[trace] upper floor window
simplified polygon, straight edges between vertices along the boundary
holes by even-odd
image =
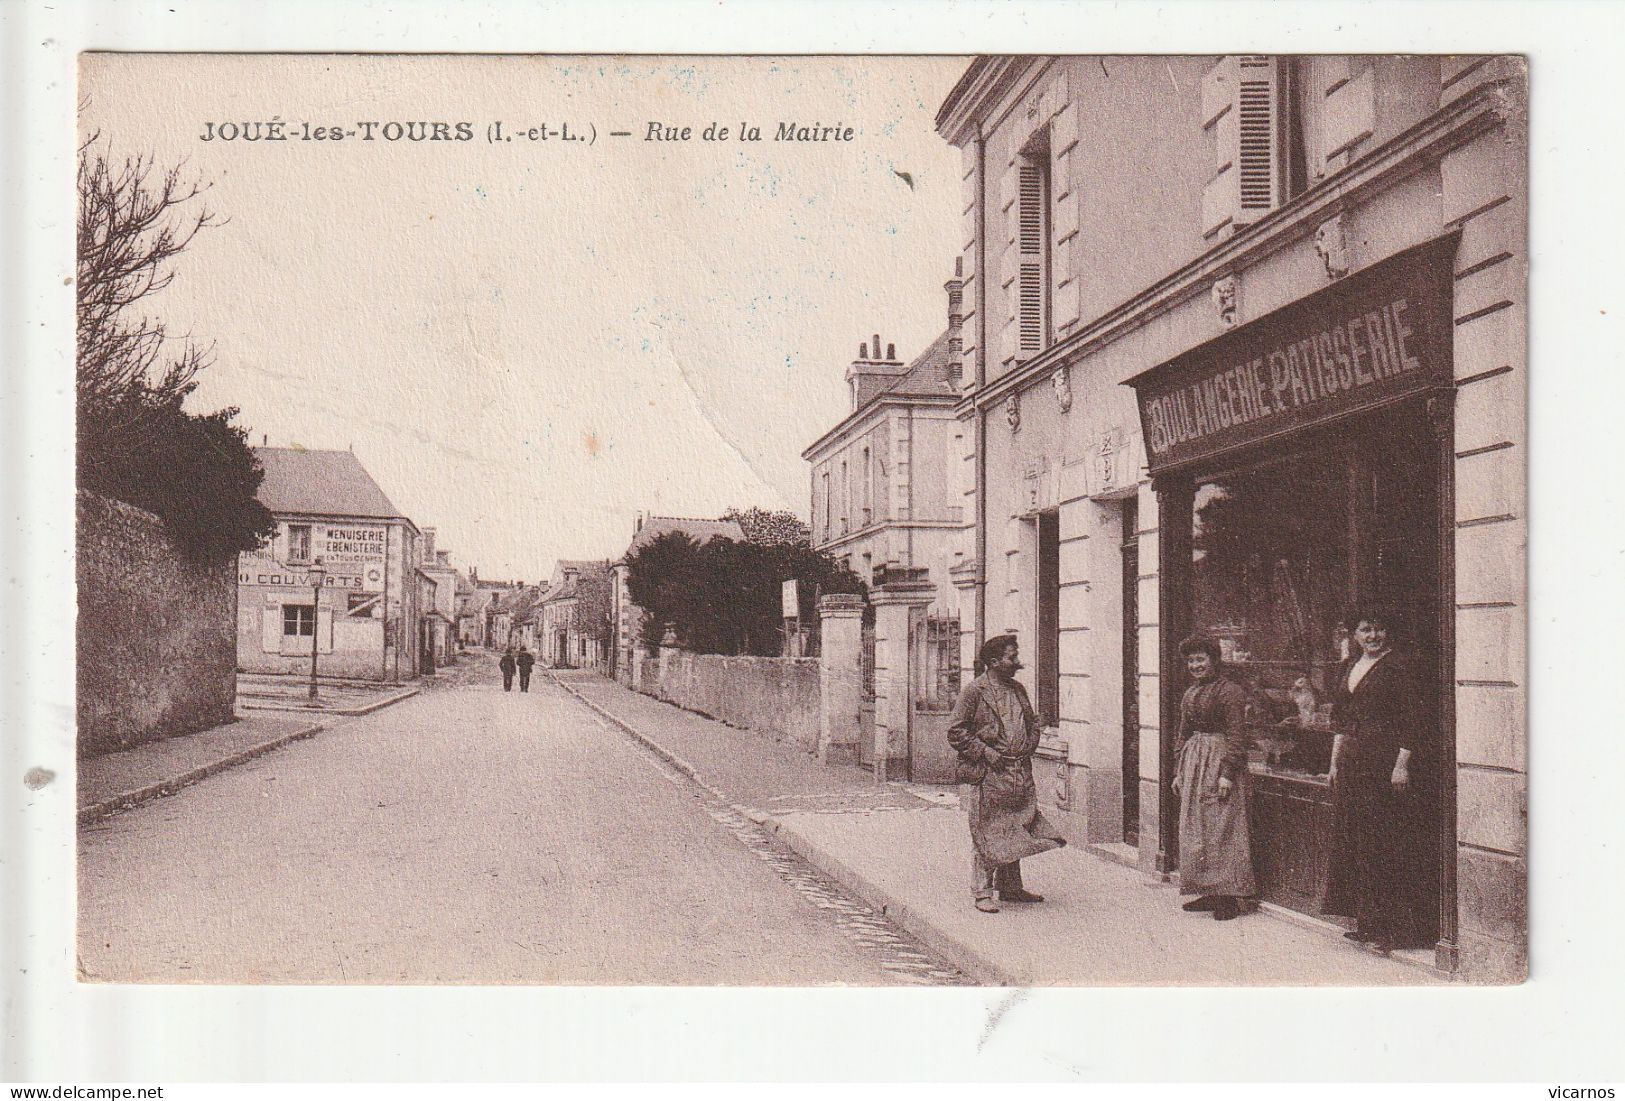
[[[862,526],[868,526],[872,521],[872,471],[870,450],[866,445],[862,450],[862,464],[861,468],[862,484]]]
[[[849,521],[852,493],[847,461],[843,460],[841,464],[841,487],[842,493],[841,526],[840,530],[844,535],[849,529]]]
[[[311,562],[312,545],[312,530],[309,524],[289,524],[288,529],[288,546],[287,559],[290,564],[307,564]]]
[[[1311,60],[1265,55],[1232,55],[1219,59],[1204,78],[1201,91],[1201,123],[1212,144],[1215,170],[1202,195],[1202,235],[1209,240],[1221,239],[1239,228],[1256,222],[1307,187],[1309,173],[1302,89]]]
[[[1051,212],[1051,173],[1047,127],[1032,138],[1017,159],[1017,216],[1016,237],[1017,259],[1016,283],[1017,289],[1018,359],[1028,359],[1045,349],[1050,344],[1049,289],[1051,283],[1050,264]]]
[[[830,538],[832,531],[832,506],[830,476],[827,469],[821,473],[822,505],[822,535],[825,542]]]

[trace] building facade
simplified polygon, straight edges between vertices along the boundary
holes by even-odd
[[[313,642],[320,676],[398,683],[419,674],[421,613],[419,528],[395,507],[351,452],[260,447],[253,450],[266,473],[257,497],[276,518],[276,534],[263,548],[238,555],[237,668],[242,672],[309,676]],[[312,585],[311,567],[319,563],[324,571],[320,587]]]
[[[610,562],[601,560],[560,560],[556,564],[545,596],[538,607],[540,657],[544,664],[556,668],[605,668],[608,662],[610,607]]]
[[[539,636],[538,608],[545,594],[541,586],[522,586],[494,593],[488,617],[489,647],[500,649],[523,647],[533,652],[539,652],[538,640]]]
[[[1347,606],[1375,600],[1394,609],[1396,642],[1422,672],[1427,833],[1419,886],[1436,899],[1435,963],[1472,981],[1513,982],[1526,973],[1524,664],[1525,76],[1517,59],[1493,57],[983,57],[972,64],[938,113],[939,132],[963,152],[966,371],[960,400],[972,534],[963,665],[980,639],[1011,630],[1023,644],[1027,681],[1046,725],[1039,793],[1076,839],[1157,877],[1177,874],[1176,802],[1169,783],[1184,670],[1177,643],[1192,632],[1215,636],[1253,699],[1254,850],[1266,902],[1315,915],[1323,899],[1335,807],[1327,784],[1329,680],[1350,643],[1340,621]]]
[[[950,572],[968,556],[962,495],[956,481],[964,450],[964,424],[955,414],[962,382],[962,282],[957,276],[947,283],[949,317],[947,329],[922,353],[907,365],[896,359],[894,344],[882,348],[879,335],[859,346],[859,357],[846,369],[851,405],[848,415],[801,453],[810,466],[811,537],[814,548],[836,557],[870,585],[887,572],[924,571],[939,586],[935,607],[950,617],[958,611],[958,593],[950,583]]]
[[[484,632],[480,595],[473,580],[459,571],[456,576],[455,589],[456,623],[456,636],[459,649],[482,645]]]
[[[431,672],[454,661],[457,644],[457,627],[458,607],[457,597],[458,575],[449,558],[449,552],[436,546],[436,528],[422,528],[420,540],[421,563],[418,568],[422,615],[420,623],[420,669],[424,672]]]

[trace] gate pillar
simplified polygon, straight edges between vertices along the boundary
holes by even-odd
[[[858,762],[862,682],[861,665],[861,625],[865,604],[863,598],[855,594],[830,594],[819,599],[821,650],[819,662],[820,708],[818,758],[824,764],[853,764]]]

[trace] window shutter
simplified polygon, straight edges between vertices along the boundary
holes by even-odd
[[[282,607],[278,604],[269,604],[262,609],[262,651],[268,653],[280,653],[282,645]]]
[[[317,619],[316,628],[318,639],[318,652],[323,653],[330,653],[333,648],[333,627],[334,617],[332,607],[322,606],[317,609]]]
[[[1240,58],[1237,94],[1238,135],[1239,143],[1235,162],[1238,175],[1238,209],[1235,221],[1238,225],[1250,224],[1280,205],[1279,78],[1278,59],[1263,55],[1245,55]]]
[[[1202,127],[1212,134],[1215,158],[1214,171],[1202,195],[1202,233],[1207,239],[1255,222],[1281,204],[1283,192],[1284,154],[1282,148],[1282,58],[1264,55],[1230,55],[1217,62],[1203,80],[1201,91]]]
[[[1025,355],[1035,354],[1044,348],[1044,253],[1046,248],[1044,179],[1041,167],[1022,163],[1019,167],[1018,196],[1018,305],[1019,351]]]

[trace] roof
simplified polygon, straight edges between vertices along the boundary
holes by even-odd
[[[949,333],[945,330],[910,364],[907,372],[894,384],[878,396],[882,398],[894,394],[917,395],[957,395],[957,386],[947,378],[947,367],[953,361],[950,354]]]
[[[839,437],[848,426],[864,417],[889,399],[936,398],[943,404],[956,404],[960,395],[958,384],[950,380],[947,371],[948,366],[955,361],[951,353],[950,333],[945,329],[908,367],[889,387],[873,395],[802,451],[802,457],[807,459],[829,440]]]
[[[533,614],[535,607],[549,595],[543,591],[534,593],[530,587],[504,592],[497,604],[496,614],[508,613],[516,622],[521,622]]]
[[[674,532],[680,532],[701,543],[720,537],[739,542],[745,542],[744,533],[736,521],[730,520],[656,516],[646,518],[622,555],[622,560],[632,555],[661,536]]]
[[[581,574],[587,573],[597,570],[607,569],[608,561],[599,559],[590,560],[556,560],[555,565],[555,571],[568,570]]]
[[[978,56],[973,59],[940,106],[934,120],[937,128],[941,130],[953,109],[959,104],[975,82],[993,63],[994,59],[987,56]]]
[[[271,512],[360,517],[379,519],[406,519],[399,509],[391,502],[352,452],[264,447],[255,447],[254,453],[266,474],[257,492],[257,499]]]
[[[579,581],[607,578],[610,563],[605,560],[558,560],[555,564],[555,574],[564,573],[563,582],[555,589],[550,589],[543,599],[543,603],[576,597]]]

